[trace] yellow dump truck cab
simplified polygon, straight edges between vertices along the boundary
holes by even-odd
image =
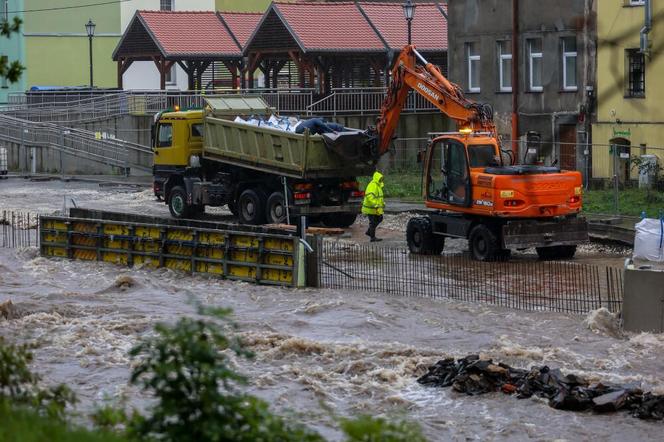
[[[164,183],[173,172],[181,173],[194,162],[199,161],[202,153],[204,129],[203,122],[203,110],[175,110],[161,113],[157,116],[153,130],[153,146],[154,157],[153,161],[154,191],[156,196],[160,199],[164,197]]]

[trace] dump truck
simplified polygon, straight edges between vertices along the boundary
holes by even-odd
[[[356,177],[373,174],[375,163],[365,154],[356,154],[363,149],[367,149],[368,137],[364,131],[345,131],[341,133],[313,135],[307,130],[300,134],[265,126],[257,126],[234,120],[239,116],[267,117],[275,112],[260,96],[229,96],[207,98],[203,109],[172,109],[156,115],[153,127],[153,143],[154,159],[153,172],[154,194],[168,205],[171,215],[176,218],[191,218],[205,211],[205,206],[227,206],[243,224],[282,224],[290,217],[306,216],[321,221],[329,227],[347,227],[353,224],[360,210],[364,194],[360,189]],[[348,161],[354,155],[365,160]]]
[[[413,45],[407,45],[401,52],[394,65],[388,90],[376,127],[368,131],[373,135],[371,151],[376,159],[388,151],[403,107],[411,90],[421,95],[457,125],[457,131],[433,134],[426,151],[422,153],[423,165],[422,197],[429,211],[426,215],[410,219],[407,226],[406,239],[411,252],[417,254],[441,254],[446,238],[467,238],[472,258],[482,261],[491,261],[508,257],[512,249],[535,248],[541,259],[571,259],[578,245],[588,241],[587,221],[581,215],[583,194],[581,174],[577,171],[563,170],[556,166],[515,165],[516,155],[510,151],[512,161],[505,161],[490,105],[466,99],[461,88],[448,80],[437,67],[427,61]]]

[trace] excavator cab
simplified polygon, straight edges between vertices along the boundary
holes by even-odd
[[[500,150],[494,139],[486,135],[476,135],[456,133],[449,133],[435,138],[429,145],[425,162],[425,182],[423,187],[426,191],[424,196],[427,201],[434,205],[447,205],[467,208],[473,206],[473,176],[478,175],[485,167],[497,167],[501,166]]]

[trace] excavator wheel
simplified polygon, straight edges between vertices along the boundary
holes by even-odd
[[[540,247],[536,248],[537,253],[540,260],[563,260],[572,259],[576,253],[577,245],[566,245],[564,246]]]
[[[480,261],[494,261],[501,258],[503,254],[497,235],[487,226],[483,224],[476,225],[471,231],[469,238],[469,248],[473,259]]]
[[[414,254],[431,255],[439,255],[443,250],[445,237],[434,235],[430,219],[426,217],[418,217],[410,219],[407,225],[407,241],[410,252]]]

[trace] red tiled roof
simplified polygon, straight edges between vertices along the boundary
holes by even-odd
[[[214,11],[150,11],[140,10],[138,14],[163,50],[166,56],[236,55],[240,56],[242,52]]]
[[[263,15],[263,13],[257,12],[219,12],[219,14],[230,29],[232,33],[237,39],[241,46],[244,48],[255,30]]]
[[[282,18],[302,45],[306,51],[385,51],[385,46],[354,3],[350,2],[317,3],[311,2],[285,3],[275,2],[272,6]]]
[[[424,3],[416,2],[416,7],[412,25],[412,42],[421,50],[442,51],[448,49],[447,32],[447,20],[434,3]],[[401,50],[407,43],[407,23],[404,17],[403,9],[400,3],[359,2],[360,6],[381,35],[392,49]],[[446,5],[440,5],[445,11]]]

